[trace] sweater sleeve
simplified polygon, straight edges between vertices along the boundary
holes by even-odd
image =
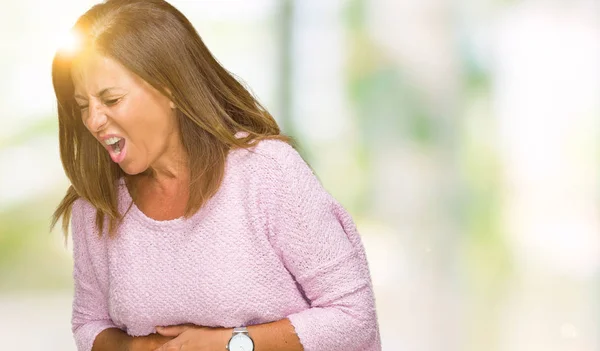
[[[305,351],[381,351],[381,345],[372,284],[363,244],[351,217],[335,199],[327,192],[296,150],[286,146],[282,155],[276,157],[280,165],[278,179],[271,184],[274,205],[269,216],[273,245],[289,272],[293,275],[310,304],[311,308],[288,316],[303,346]]]
[[[80,199],[74,203],[71,220],[74,264],[73,268],[74,290],[74,296],[72,314],[72,331],[78,351],[91,351],[95,339],[100,332],[108,328],[116,328],[109,316],[106,296],[102,293],[90,259],[90,251],[88,245],[88,237],[90,228],[86,223],[84,210]]]

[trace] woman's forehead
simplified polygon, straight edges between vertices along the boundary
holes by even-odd
[[[124,87],[129,86],[135,83],[133,75],[124,67],[116,61],[108,57],[94,53],[87,55],[83,55],[72,63],[71,73],[76,94],[88,93],[95,94],[100,90],[112,87]]]

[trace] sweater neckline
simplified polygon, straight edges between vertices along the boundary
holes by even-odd
[[[192,215],[189,219],[182,216],[177,218],[166,220],[157,220],[148,216],[142,211],[138,207],[134,201],[127,187],[124,177],[119,178],[119,183],[125,202],[125,210],[130,206],[129,213],[136,221],[154,228],[180,228],[193,222],[196,218],[202,212],[202,208]]]
[[[219,189],[215,195],[209,199],[207,201],[198,211],[188,218],[182,217],[184,216],[168,220],[157,220],[148,216],[139,209],[133,200],[125,181],[125,177],[121,176],[119,179],[120,191],[125,200],[125,206],[124,211],[127,211],[127,207],[131,204],[131,206],[128,213],[137,221],[142,224],[158,229],[166,229],[164,228],[174,229],[181,228],[196,222],[206,212],[208,207],[215,201],[214,198],[221,192],[221,188],[225,182],[225,176]],[[236,138],[247,136],[247,132],[238,131],[234,134]],[[225,174],[227,171],[230,160],[229,154],[225,162]],[[231,155],[231,149],[229,153]]]

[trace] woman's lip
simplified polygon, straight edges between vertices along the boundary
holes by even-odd
[[[106,144],[106,140],[110,139],[111,138],[116,137],[120,139],[124,139],[125,141],[125,138],[117,134],[106,134],[98,138],[100,142],[105,148],[108,152],[112,151],[112,147],[111,146]]]
[[[105,140],[115,137],[122,138],[124,139],[125,138],[117,134],[106,134],[99,137],[100,143],[101,141],[104,145]]]
[[[116,154],[111,146],[105,144],[105,147],[109,153],[110,156],[113,161],[113,162],[118,163],[122,162],[126,155],[127,146],[127,142],[123,137],[123,147],[120,152],[119,154]]]

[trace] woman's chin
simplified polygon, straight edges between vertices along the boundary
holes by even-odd
[[[145,170],[144,168],[136,167],[135,166],[135,165],[121,163],[119,165],[123,172],[130,176],[132,176],[140,174],[144,172]]]

